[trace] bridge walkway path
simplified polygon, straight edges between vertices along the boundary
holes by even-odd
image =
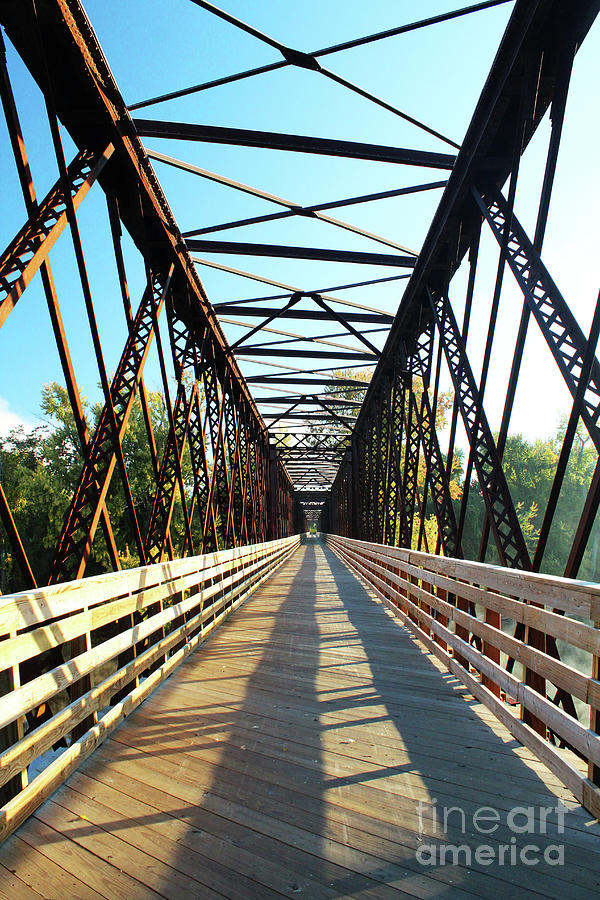
[[[130,717],[0,849],[0,896],[10,898],[182,898],[341,898],[597,897],[600,892],[600,830],[557,779],[442,667],[328,548],[310,540]],[[555,812],[560,799],[569,811]]]

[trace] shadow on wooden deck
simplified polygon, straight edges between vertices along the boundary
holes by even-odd
[[[74,881],[68,896],[141,897],[367,897],[588,897],[599,896],[600,830],[547,770],[441,667],[325,546],[308,541],[231,620],[126,722],[0,851],[0,861],[10,869],[10,855],[21,854],[21,865],[47,864],[46,896],[60,897],[60,873]],[[562,831],[556,809],[560,797],[568,807]],[[442,845],[449,846],[445,865],[440,859]],[[552,808],[542,826],[541,809]]]

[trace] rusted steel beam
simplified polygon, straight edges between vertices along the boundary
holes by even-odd
[[[429,291],[430,301],[440,335],[470,446],[473,452],[474,462],[502,564],[517,568],[531,569],[529,555],[487,418],[479,400],[479,394],[450,302],[441,292],[435,293]]]
[[[499,243],[505,242],[507,250],[507,262],[511,269],[572,396],[576,397],[587,344],[587,340],[569,307],[542,261],[538,253],[514,215],[510,216],[508,206],[499,191],[489,191],[487,203],[474,187],[473,195]],[[600,412],[600,363],[594,358],[584,396],[582,418],[596,448],[600,453],[600,428],[597,423]]]
[[[423,166],[429,168],[451,169],[456,159],[455,155],[405,149],[364,143],[225,127],[152,120],[133,119],[138,135],[145,137],[163,138],[234,145],[376,161],[406,165]]]
[[[216,183],[222,184],[230,188],[286,208],[290,215],[310,217],[390,247],[417,255],[417,253],[390,239],[366,230],[356,225],[325,215],[315,207],[305,207],[295,202],[209,171],[169,156],[148,149],[148,154],[150,158]],[[183,234],[186,238],[239,227],[263,221],[269,221],[273,217],[267,216],[229,222],[197,229]],[[330,208],[337,204],[324,204],[322,208]],[[357,198],[345,203],[360,202]],[[276,220],[281,216],[275,215]]]
[[[418,418],[419,412],[416,398],[411,385],[409,389],[408,410],[405,433],[405,455],[403,479],[405,503],[405,521],[406,533],[401,536],[400,546],[411,547],[415,509],[417,505],[418,486],[417,482],[420,445],[419,440]]]
[[[366,416],[371,400],[377,393],[379,381],[389,369],[402,343],[409,343],[430,317],[427,286],[444,292],[472,244],[481,224],[481,212],[473,202],[471,187],[485,173],[486,182],[503,185],[510,173],[514,136],[520,112],[520,94],[514,85],[520,85],[531,59],[541,56],[542,64],[534,113],[526,124],[522,150],[527,146],[554,97],[563,72],[562,59],[565,32],[577,48],[581,45],[600,7],[598,0],[577,0],[567,8],[560,0],[544,0],[537,4],[517,3],[514,9],[441,200],[433,219],[382,354],[383,361],[374,374],[362,414]]]
[[[168,435],[159,475],[158,482],[145,540],[145,553],[149,563],[160,562],[163,556],[174,507],[176,486],[178,486],[181,461],[186,443],[189,420],[197,387],[195,383],[189,395],[184,385],[180,384],[172,413],[172,422]],[[186,535],[192,554],[193,549],[188,520],[186,528]],[[183,503],[185,516],[188,513],[184,495]]]
[[[462,551],[458,538],[458,528],[450,491],[450,486],[437,436],[434,416],[429,400],[427,392],[424,388],[418,422],[421,444],[425,453],[427,472],[427,481],[429,485],[435,510],[442,547],[445,555],[455,557],[462,557]]]
[[[210,506],[215,502],[215,508],[218,532],[217,541],[218,548],[222,548],[226,545],[224,532],[227,509],[227,482],[223,443],[223,419],[225,407],[225,396],[223,392],[219,393],[213,360],[210,367],[206,366],[203,372],[203,382],[208,424],[212,453],[212,469],[209,487],[209,498],[205,516],[204,534],[208,533],[208,523],[213,514]]]
[[[134,323],[128,284],[121,243],[122,232],[119,212],[118,197],[110,192],[107,196],[107,202],[113,245],[124,309],[129,333],[131,334]],[[155,436],[150,414],[148,396],[143,377],[140,377],[140,398],[148,439],[148,446],[155,475],[158,476],[159,466]]]
[[[84,456],[87,452],[90,440],[80,395],[65,332],[49,258],[46,256],[41,263],[40,271],[59,356],[78,434]],[[0,32],[0,94],[26,209],[30,222],[38,216],[39,212],[35,189],[29,165],[25,144],[7,67],[3,39]],[[110,560],[115,570],[120,568],[119,556],[114,536],[106,508],[103,506],[101,517],[102,526]]]
[[[360,351],[341,351],[334,348],[330,350],[313,350],[311,349],[301,350],[289,348],[279,348],[264,346],[256,346],[244,347],[244,355],[254,356],[298,358],[307,359],[341,359],[360,362],[363,365],[373,364],[377,361],[377,357],[373,354]]]
[[[112,435],[115,456],[120,473],[122,485],[137,548],[141,562],[145,562],[142,539],[124,458],[121,441],[122,435],[119,430],[98,327],[95,312],[91,289],[76,211],[70,189],[70,180],[55,105],[53,80],[47,68],[47,50],[40,42],[42,61],[44,68],[45,105],[56,159],[63,186],[67,219],[72,240],[81,288],[105,402],[105,410]],[[34,16],[38,32],[37,8],[33,7]],[[82,683],[77,690],[84,688]]]
[[[205,408],[203,419],[201,407],[200,391],[196,391],[193,401],[188,426],[190,454],[194,479],[194,488],[199,514],[202,520],[202,552],[210,552],[217,549],[217,528],[213,503],[209,502],[210,496],[210,471],[206,451],[208,413]]]
[[[392,384],[390,379],[381,399],[379,422],[380,426],[379,435],[378,473],[377,477],[378,481],[377,514],[378,514],[377,527],[378,542],[383,543],[387,527],[388,506],[387,499],[390,488],[390,465],[391,451],[390,446],[392,437],[391,430],[392,423],[391,415]]]
[[[227,450],[226,469],[228,476],[227,508],[225,528],[225,539],[226,547],[235,546],[238,532],[239,521],[235,515],[236,490],[240,487],[238,483],[239,441],[239,420],[231,396],[227,392],[224,421],[224,426]]]
[[[116,457],[109,414],[106,408],[102,412],[81,475],[60,536],[51,571],[51,583],[81,577],[85,569],[102,507],[116,463]],[[152,284],[147,287],[134,321],[134,326],[116,371],[111,390],[116,418],[120,434],[124,433],[153,336],[154,313],[159,314],[170,286],[173,266],[167,275],[153,273]]]
[[[547,222],[563,126],[572,67],[576,48],[571,41],[567,32],[565,36],[561,60],[562,71],[558,77],[550,112],[551,132],[546,161],[533,242],[536,252],[541,253]],[[498,439],[498,450],[502,458],[508,433],[517,387],[531,312],[530,308],[524,298],[518,332],[515,345]],[[550,497],[549,497],[533,560],[533,570],[539,571],[547,538],[552,521],[563,477],[560,473],[562,468],[562,458],[558,464]],[[480,558],[484,559],[489,535],[489,524],[486,518],[481,542],[483,551]],[[569,427],[561,451],[561,458],[567,453]],[[590,378],[588,373],[585,382]],[[584,378],[583,372],[579,381]],[[571,420],[576,403],[575,400]]]
[[[63,179],[60,178],[0,257],[0,328],[4,323],[38,270],[68,223],[68,218],[65,209],[66,199]],[[79,152],[67,169],[69,194],[74,208],[78,208],[114,151],[114,145],[110,144],[103,152],[84,150]]]
[[[194,265],[186,250],[173,215],[167,203],[82,6],[75,0],[50,0],[44,7],[44,14],[36,20],[29,4],[3,5],[0,17],[13,44],[44,91],[49,74],[54,88],[54,97],[63,123],[78,147],[96,147],[100,136],[112,141],[116,150],[112,157],[109,177],[99,179],[105,190],[118,190],[123,223],[137,247],[147,258],[152,270],[166,270],[174,263],[173,280],[179,292],[191,287],[193,302],[184,304],[181,311],[186,324],[192,329],[201,320],[209,323],[219,352],[220,368],[229,368],[239,390],[246,398],[259,422],[260,418],[234,358],[227,359],[227,342],[215,314],[210,306]],[[39,41],[34,39],[37,32],[43,46],[52,46],[53,51],[46,61],[47,69],[39,54]],[[86,110],[86,116],[79,115],[81,108]]]
[[[411,268],[415,266],[415,257],[395,254],[330,249],[241,242],[222,241],[190,238],[186,241],[190,252],[197,252],[297,259],[330,261],[372,265]]]
[[[406,508],[402,470],[401,453],[403,444],[405,400],[406,394],[406,378],[395,371],[394,378],[391,405],[390,465],[389,469],[387,502],[388,510],[386,519],[385,544],[396,546],[397,520],[399,516],[399,543],[408,532],[406,524]]]
[[[175,498],[175,490],[178,486],[182,506],[187,544],[193,553],[193,544],[190,520],[181,467],[194,393],[197,389],[197,382],[189,389],[184,380],[187,368],[195,368],[195,346],[187,330],[177,319],[171,302],[167,301],[167,312],[173,363],[177,384],[177,396],[175,404],[171,404],[169,382],[157,315],[155,313],[153,323],[157,346],[166,409],[169,422],[169,430],[158,480],[156,493],[145,539],[144,552],[154,561],[160,561],[164,552],[166,540],[170,525]]]

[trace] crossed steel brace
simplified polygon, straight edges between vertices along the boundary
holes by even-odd
[[[439,332],[459,407],[473,456],[476,470],[502,564],[516,568],[530,569],[529,555],[506,480],[499,455],[483,408],[479,401],[479,393],[451,305],[445,293],[428,291],[428,296]]]
[[[188,440],[194,477],[194,503],[203,516],[202,549],[231,546],[240,540],[261,540],[268,536],[266,509],[257,486],[264,483],[263,456],[271,463],[261,428],[250,424],[254,414],[232,395],[232,385],[217,374],[215,349],[209,338],[201,348],[175,313],[172,299],[168,307],[173,360],[179,386],[173,409],[168,405],[170,428],[162,463],[157,472],[157,488],[146,536],[142,537],[133,500],[127,482],[125,491],[142,561],[159,561],[167,548],[176,487],[180,490],[186,526],[186,542],[194,550],[181,469],[182,457]],[[129,334],[110,389],[110,400],[102,410],[93,439],[83,442],[84,465],[58,541],[50,575],[51,583],[83,576],[100,520],[116,567],[119,561],[105,505],[109,486],[117,464],[125,475],[121,445],[152,342],[157,332],[157,323],[169,295],[173,266],[166,272],[149,272],[149,283],[136,314],[131,320]],[[6,319],[41,266],[48,273],[48,253],[68,223],[65,207],[65,179],[59,179],[0,258],[0,326]],[[113,153],[112,144],[103,153],[80,151],[68,168],[68,187],[75,209],[79,206]],[[25,577],[36,582],[3,492],[0,498],[0,514]],[[291,491],[280,476],[276,508],[281,507],[285,521],[291,520],[291,498],[283,499]],[[212,439],[212,475],[205,445],[207,435]],[[194,372],[192,388],[185,387],[185,377],[190,367]],[[203,422],[200,408],[203,398],[206,411]]]
[[[409,120],[459,150],[459,157],[302,136],[139,120],[137,133],[99,52],[92,46],[82,10],[73,2],[71,25],[57,27],[62,6],[48,4],[41,24],[34,4],[9,4],[4,15],[14,44],[40,80],[61,177],[41,202],[36,199],[1,45],[0,90],[28,219],[0,257],[0,328],[39,270],[81,446],[82,471],[58,541],[50,575],[52,582],[83,576],[100,524],[113,568],[121,565],[106,503],[116,468],[142,565],[181,553],[196,553],[282,536],[300,527],[299,501],[314,511],[320,501],[294,493],[282,463],[290,447],[274,447],[239,374],[139,140],[142,134],[440,167],[453,170],[420,257],[196,239],[211,227],[188,232],[188,249],[401,266],[414,270],[383,353],[350,323],[390,324],[391,317],[377,311],[339,314],[327,296],[280,284],[289,299],[283,308],[246,305],[246,316],[267,317],[232,348],[279,318],[311,318],[299,298],[313,299],[315,321],[333,320],[364,345],[358,350],[346,347],[336,358],[379,363],[352,436],[338,396],[325,402],[303,394],[308,412],[300,414],[296,397],[287,398],[289,420],[321,421],[324,412],[340,432],[320,436],[297,430],[294,448],[299,489],[332,474],[328,459],[343,460],[323,512],[323,527],[356,537],[459,556],[473,466],[487,512],[478,556],[484,561],[490,529],[502,564],[522,569],[539,569],[580,418],[600,455],[600,366],[594,354],[600,328],[600,302],[587,338],[540,259],[573,57],[593,19],[597,3],[577,0],[566,14],[560,3],[517,4],[463,149],[419,122]],[[529,317],[534,318],[574,401],[535,556],[531,559],[502,463]],[[106,376],[75,214],[97,180],[105,191],[129,336],[111,384]],[[63,327],[49,261],[51,248],[66,229],[71,232],[104,394],[104,402],[94,436],[89,435]],[[523,294],[523,310],[498,440],[494,440],[484,408],[485,388],[505,268],[511,271]],[[480,230],[485,220],[501,249],[481,377],[476,379],[466,349]],[[520,157],[549,106],[553,123],[534,240],[529,239],[513,212]],[[57,98],[67,130],[79,113],[55,93],[63,66],[48,58],[38,71],[31,54],[45,55],[43,33],[73,62],[78,54],[94,63],[77,69],[82,98],[90,99],[90,127],[77,123],[77,157],[66,167],[55,106]],[[141,398],[156,485],[148,522],[142,521],[131,491],[122,445],[135,400]],[[217,226],[217,230],[292,215],[313,216],[406,252],[400,245],[321,214],[327,209],[446,184],[439,182],[308,207],[270,196],[286,212]],[[157,349],[169,426],[162,458],[158,458],[143,379],[148,353]],[[592,479],[564,574],[576,577],[600,503],[600,459]],[[147,285],[136,313],[132,312],[120,242],[122,221],[146,263]],[[436,430],[440,367],[445,360],[455,393],[448,458],[443,457]],[[450,488],[456,426],[460,414],[471,449],[458,523]],[[26,585],[37,581],[1,485],[0,516]],[[449,299],[451,278],[468,251],[472,258],[463,325],[459,328]],[[307,67],[356,91],[355,87],[320,65],[318,58],[336,47],[304,55],[267,40],[281,51],[284,65]],[[172,402],[159,320],[166,317],[176,388]],[[251,358],[280,355],[280,343],[245,347]],[[550,655],[558,656],[556,645],[531,629],[526,637]],[[174,513],[180,503],[184,529],[181,546],[174,547]],[[438,526],[437,547],[428,546],[426,520],[433,510]],[[572,698],[563,692],[553,698],[575,716]],[[297,382],[332,386],[330,376]],[[332,351],[324,346],[308,355],[330,358]],[[230,185],[260,197],[261,192],[232,181]],[[510,178],[506,200],[497,188]],[[221,308],[235,314],[235,300]],[[165,98],[152,98],[136,106],[146,106]],[[210,87],[200,84],[178,95]],[[532,672],[526,682],[540,688]],[[313,338],[326,346],[327,335]],[[358,88],[368,100],[382,102]]]

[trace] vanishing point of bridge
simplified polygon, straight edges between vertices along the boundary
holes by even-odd
[[[114,28],[126,36],[124,82],[118,85],[92,24],[107,27],[106,9],[74,0],[0,0],[0,74],[3,213],[0,264],[0,326],[6,339],[0,395],[19,397],[38,373],[53,429],[12,430],[0,452],[0,898],[291,897],[596,897],[600,892],[600,594],[596,573],[600,495],[600,296],[574,308],[551,275],[552,200],[574,111],[569,103],[600,5],[596,0],[491,0],[448,11],[416,3],[414,19],[306,53],[205,0],[191,0],[146,36],[132,76],[136,33],[128,5]],[[460,143],[432,125],[433,110],[409,111],[398,84],[383,84],[385,98],[339,68],[362,48],[386,49],[448,27],[447,53],[477,20],[495,56]],[[526,392],[539,407],[558,382],[570,404],[545,487],[527,510],[515,494],[520,475],[509,460],[512,423]],[[214,89],[260,92],[264,76],[286,80],[292,101],[274,117],[310,114],[333,89],[340,102],[325,108],[335,137],[205,123]],[[218,77],[198,58],[195,84],[168,87],[147,41],[165,41],[187,14],[190,40],[201,22],[204,53],[220,33],[231,36],[230,69]],[[388,116],[411,137],[373,139],[376,119],[355,116],[353,141],[338,129],[344,96]],[[396,233],[397,212],[374,221],[369,209],[411,202],[430,226],[406,248]],[[527,360],[533,344],[546,352],[555,382],[533,383]],[[340,197],[301,201],[312,164],[315,185]],[[262,181],[283,179],[284,162],[295,200],[285,199]],[[348,248],[313,246],[328,229],[344,235]],[[572,474],[585,453],[590,465],[578,480],[573,514]],[[260,65],[243,50],[250,41],[269,54]],[[136,85],[146,87],[152,57],[153,93],[134,98]],[[573,270],[586,285],[586,260],[569,259]],[[189,201],[196,184],[208,192],[202,204]],[[357,168],[393,176],[380,184]],[[222,261],[238,254],[252,270]],[[220,240],[229,229],[245,239]]]

